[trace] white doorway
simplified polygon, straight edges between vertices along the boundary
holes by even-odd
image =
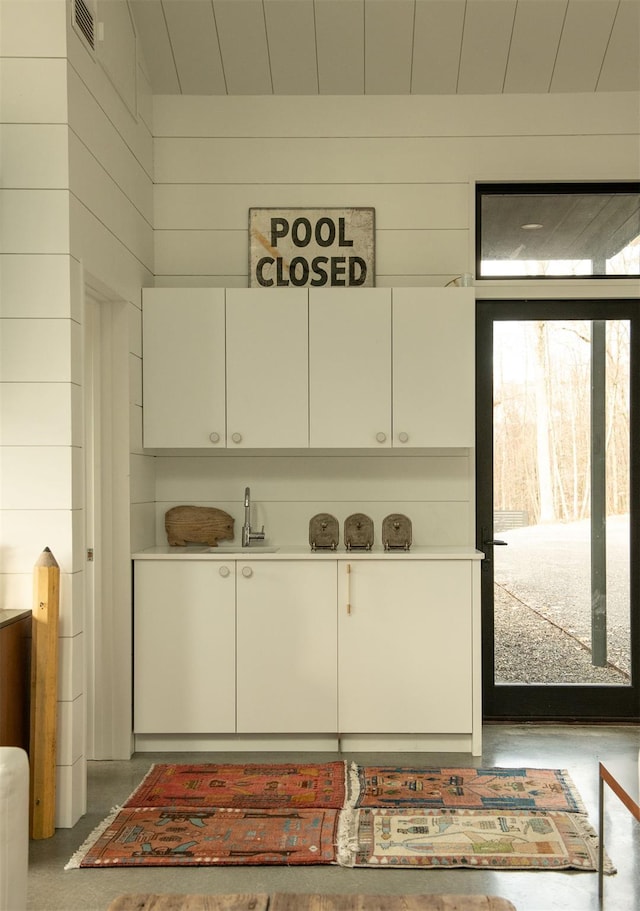
[[[85,631],[86,754],[88,759],[130,758],[132,747],[131,693],[131,593],[129,507],[129,348],[128,305],[86,285],[84,299],[84,437],[85,459],[85,533],[86,549],[84,569]]]

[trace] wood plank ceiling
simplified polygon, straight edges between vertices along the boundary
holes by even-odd
[[[474,94],[640,91],[640,0],[129,0],[153,94],[255,95]]]

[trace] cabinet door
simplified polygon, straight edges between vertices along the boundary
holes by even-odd
[[[322,448],[341,447],[391,447],[391,293],[389,289],[309,289],[309,366],[310,446]]]
[[[211,733],[233,733],[235,729],[235,576],[232,563],[187,561],[136,561],[134,579],[134,728],[136,733],[168,734]]]
[[[373,561],[339,562],[339,730],[344,733],[466,733],[472,731],[472,578],[470,565],[463,561]]]
[[[473,447],[475,443],[475,313],[474,292],[472,288],[398,288],[393,291],[393,445],[400,447]]]
[[[308,447],[308,295],[305,289],[270,290],[260,289],[228,289],[226,309],[227,367],[227,441],[230,448]]]
[[[324,733],[337,731],[336,576],[336,561],[278,561],[237,562],[237,717],[238,733]]]
[[[224,289],[174,288],[159,288],[143,290],[143,422],[145,447],[225,447],[225,392]]]

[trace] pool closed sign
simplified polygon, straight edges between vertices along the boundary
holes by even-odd
[[[292,209],[250,208],[249,213],[250,257],[250,287],[372,287],[375,283],[374,241],[374,208],[336,208]]]

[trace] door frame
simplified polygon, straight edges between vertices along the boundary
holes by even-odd
[[[129,323],[128,304],[91,277],[85,275],[83,295],[84,360],[83,393],[85,464],[85,535],[84,612],[87,637],[85,641],[85,729],[87,759],[129,759],[132,753],[132,663],[130,528]],[[93,563],[86,560],[88,550],[93,550]]]
[[[640,561],[630,561],[630,611],[631,683],[630,687],[582,685],[554,686],[529,684],[494,685],[494,599],[493,548],[482,543],[494,539],[493,514],[493,322],[498,320],[569,319],[623,319],[631,321],[631,332],[630,427],[640,427],[640,302],[636,299],[505,299],[476,301],[476,547],[485,553],[481,574],[483,715],[485,721],[640,721]],[[640,554],[640,431],[636,430],[636,436],[630,440],[630,554]]]

